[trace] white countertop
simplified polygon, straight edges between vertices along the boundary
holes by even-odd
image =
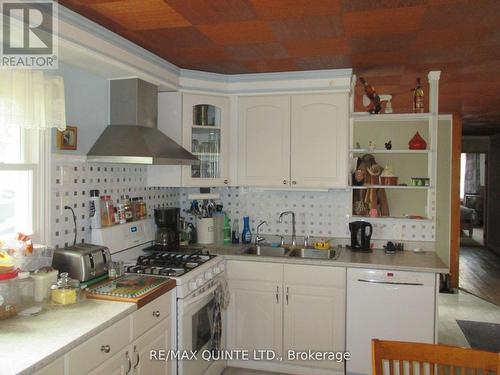
[[[138,307],[132,303],[105,301],[87,299],[79,304],[65,307],[61,306],[47,306],[40,315],[33,317],[18,317],[6,320],[0,321],[0,354],[1,368],[0,373],[4,375],[17,374],[30,374],[43,367],[106,328],[134,312]],[[326,260],[289,257],[274,257],[243,254],[243,249],[249,245],[211,245],[205,246],[209,251],[229,259],[242,260],[343,267],[355,267],[439,273],[448,273],[448,268],[435,253],[431,251],[420,253],[416,253],[412,251],[402,251],[392,255],[385,254],[383,250],[376,250],[372,252],[357,252],[344,248],[337,260]]]
[[[267,256],[247,254],[243,254],[243,249],[251,245],[204,245],[212,253],[224,256],[226,259],[283,263],[343,267],[367,268],[372,269],[384,269],[406,271],[428,272],[433,273],[449,273],[448,268],[434,251],[417,252],[411,251],[398,251],[394,254],[387,254],[382,250],[378,249],[368,252],[353,251],[347,248],[343,247],[338,258],[334,260],[305,258],[285,256]]]
[[[0,321],[0,359],[1,367],[0,371],[1,375],[20,374],[30,374],[43,367],[104,329],[134,312],[137,308],[134,303],[130,303],[94,300],[88,299],[76,305],[66,306],[49,306],[37,316],[31,317],[17,317]]]

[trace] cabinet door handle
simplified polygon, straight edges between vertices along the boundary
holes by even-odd
[[[289,289],[287,286],[286,291],[286,302],[288,306],[289,296]]]
[[[279,302],[279,286],[277,286],[276,291],[276,300],[278,304]]]
[[[292,184],[295,185],[296,185],[296,181],[292,181]]]
[[[283,180],[283,184],[287,184],[287,180]]]
[[[111,348],[110,349],[110,345],[102,345],[100,349],[100,351],[105,353],[109,353]]]
[[[160,317],[161,313],[160,315],[160,311],[156,310],[158,311],[153,311],[152,316],[154,317],[158,317],[156,318]]]
[[[126,353],[125,353],[128,364],[128,368],[125,375],[128,375],[130,372],[132,368],[132,364],[131,361],[128,350]]]
[[[222,182],[224,182],[224,184],[228,184],[229,181],[226,179]]]
[[[135,372],[140,362],[140,357],[136,347],[136,345],[134,345],[134,352],[136,355],[136,362],[133,368],[134,368],[134,372]]]

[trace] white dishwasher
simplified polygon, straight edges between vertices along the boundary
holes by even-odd
[[[371,339],[376,338],[380,339],[434,343],[435,319],[435,303],[436,281],[435,275],[430,273],[349,268],[347,274],[346,350],[351,353],[351,359],[346,362],[346,373],[351,374],[371,374]]]

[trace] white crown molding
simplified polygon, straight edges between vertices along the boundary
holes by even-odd
[[[161,91],[195,91],[222,94],[236,94],[249,95],[261,93],[298,92],[351,92],[350,83],[353,69],[331,69],[307,71],[299,71],[275,73],[260,73],[227,75],[215,73],[182,69],[107,29],[87,19],[63,6],[59,6],[59,40],[61,60],[96,72],[110,79],[134,76],[144,79],[159,86]]]

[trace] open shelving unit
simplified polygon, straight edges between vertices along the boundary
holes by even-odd
[[[352,161],[348,183],[352,184],[352,175],[354,167],[354,158],[369,154],[373,155],[377,163],[383,167],[391,166],[400,185],[377,185],[349,186],[353,193],[353,207],[352,218],[366,219],[372,221],[391,221],[398,220],[416,222],[433,222],[435,218],[435,206],[436,174],[437,162],[436,158],[438,113],[437,112],[437,99],[439,72],[430,72],[428,77],[430,86],[429,99],[429,113],[398,113],[373,115],[366,112],[353,112],[354,98],[351,98],[350,137],[349,155]],[[363,191],[368,189],[384,189],[385,194],[389,208],[389,216],[372,218],[364,215],[357,215],[354,211],[354,201],[363,199]],[[417,131],[427,143],[427,150],[409,150],[408,141],[414,136]],[[430,179],[429,186],[414,186],[410,184],[413,177]],[[392,149],[388,150],[383,147],[390,139],[392,143]],[[423,219],[414,219],[407,216],[423,217]],[[353,93],[356,80],[354,75],[353,80]]]

